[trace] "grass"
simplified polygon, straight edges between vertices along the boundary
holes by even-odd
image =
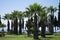
[[[25,35],[7,35],[4,37],[0,37],[0,40],[33,40],[33,38],[29,37],[28,37]]]
[[[33,37],[27,37],[27,35],[7,35],[4,37],[0,37],[0,40],[34,40]],[[59,40],[60,38],[60,36],[50,35],[48,36],[47,34],[46,38],[42,38],[40,35],[39,38],[41,40]]]
[[[60,36],[49,36],[51,35],[47,36],[46,38],[42,38],[42,37],[39,39],[44,40],[59,40],[60,38]]]

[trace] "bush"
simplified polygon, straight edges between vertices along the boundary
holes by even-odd
[[[7,25],[3,24],[0,24],[0,27],[5,27]]]
[[[0,37],[4,37],[5,36],[4,31],[4,29],[2,29],[2,31],[0,33]]]

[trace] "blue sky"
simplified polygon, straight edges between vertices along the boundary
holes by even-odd
[[[0,15],[3,16],[7,13],[11,13],[13,10],[17,10],[22,11],[27,10],[25,8],[29,6],[30,4],[37,3],[43,6],[47,6],[48,7],[52,5],[53,5],[53,6],[58,8],[59,0],[0,0]],[[57,12],[54,14],[57,15]],[[3,21],[3,20],[2,19],[2,21]]]

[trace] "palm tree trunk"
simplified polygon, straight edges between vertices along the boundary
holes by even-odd
[[[22,30],[21,19],[19,21],[19,34],[22,34]]]
[[[28,19],[28,30],[27,31],[28,37],[30,37],[30,33],[31,21],[32,20]]]
[[[22,19],[22,27],[24,30],[24,19]]]
[[[56,31],[56,26],[55,28],[55,33]]]
[[[54,22],[53,17],[52,15],[51,18],[51,32],[53,35],[53,27],[54,23],[52,22]]]
[[[22,28],[24,31],[24,23],[24,19],[22,19]],[[22,34],[24,34],[24,32],[23,30]]]
[[[33,32],[34,30],[33,35],[34,39],[38,39],[38,32],[37,21],[37,15],[35,13],[34,18],[34,27]]]
[[[7,23],[8,28],[7,30],[9,33],[10,29],[10,23],[8,19],[8,25]]]
[[[14,34],[18,34],[18,27],[17,16],[16,19],[14,21]]]
[[[44,37],[45,37],[45,27],[46,27],[44,23],[44,21],[42,21],[41,24],[41,36]]]
[[[14,25],[13,27],[13,20],[11,20],[11,32],[12,34],[14,30],[13,29]]]

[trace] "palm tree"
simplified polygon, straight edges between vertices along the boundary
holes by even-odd
[[[29,18],[28,19],[26,26],[28,28],[27,33],[28,37],[30,37],[30,34],[31,22],[30,18],[32,14],[31,13],[31,9],[30,8],[26,8],[27,10],[25,12],[25,16]]]
[[[14,28],[14,19],[12,14],[10,14],[11,26],[11,34],[13,34]]]
[[[18,11],[14,10],[12,13],[12,15],[14,19],[14,34],[18,34],[18,18],[17,14],[18,16]]]
[[[32,4],[34,5],[30,5],[30,8],[32,13],[30,14],[34,15],[34,24],[33,31],[33,35],[34,39],[38,39],[38,32],[37,21],[37,15],[36,14],[40,12],[41,8],[41,6],[36,3]]]
[[[29,10],[27,11],[28,16],[30,16],[30,17],[33,16],[34,14],[38,14],[38,15],[41,17],[41,15],[39,15],[42,10],[42,9],[45,9],[45,7],[42,8],[42,6],[37,4],[37,3],[34,3],[34,4],[29,6],[29,8],[27,8]],[[38,34],[38,30],[36,30],[36,34],[35,31],[34,31],[34,34],[33,34],[34,35],[34,40],[36,35]],[[35,30],[35,28],[37,28],[37,26],[34,26],[34,30]],[[41,14],[44,15],[44,14]],[[36,38],[38,37],[38,36]],[[36,20],[35,21],[36,21]],[[37,22],[36,22],[37,23]]]
[[[10,24],[9,20],[10,18],[10,14],[5,14],[4,19],[7,19],[8,23],[7,21],[7,26],[8,28],[7,30],[9,33],[10,29]]]
[[[57,9],[52,6],[51,5],[48,9],[48,10],[51,14],[51,26],[50,27],[51,31],[50,31],[53,35],[53,31],[54,19],[54,11],[55,13]]]
[[[46,27],[46,24],[45,23],[46,23],[46,17],[47,15],[45,10],[46,7],[43,7],[41,5],[35,4],[33,5],[33,8],[32,11],[33,11],[33,13],[35,13],[38,14],[38,16],[41,18],[41,35],[42,37],[45,37],[45,27]],[[37,30],[37,34],[38,34],[38,30]],[[35,20],[35,21],[37,21]],[[39,29],[37,28],[37,29]],[[44,25],[43,24],[44,24]]]
[[[47,18],[46,14],[47,16],[46,10],[42,9],[40,13],[39,13],[41,25],[41,36],[44,37],[45,37],[45,28],[47,24],[46,23]]]
[[[22,34],[22,28],[24,28],[24,13],[21,11],[18,12],[18,13],[19,25],[19,34]]]
[[[29,17],[33,16],[34,15],[36,16],[37,13],[39,13],[41,11],[41,6],[38,4],[37,3],[34,3],[33,5],[31,5],[27,9],[28,20],[29,20]],[[37,39],[38,38],[38,27],[37,27],[37,18],[36,19],[34,19],[35,22],[34,22],[34,25],[36,25],[36,26],[33,27],[33,31],[35,31],[33,32],[34,39]],[[28,27],[31,28],[29,27],[30,25]],[[29,23],[30,24],[30,23]],[[37,28],[37,29],[36,28]],[[36,30],[35,30],[36,29]]]

